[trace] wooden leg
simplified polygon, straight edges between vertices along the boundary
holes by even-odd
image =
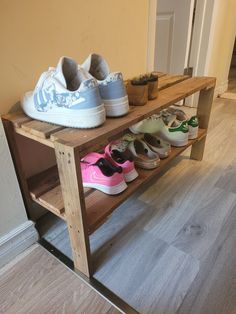
[[[86,218],[86,212],[85,205],[80,166],[80,159],[78,151],[74,148],[57,142],[55,144],[55,149],[63,198],[64,202],[66,219],[68,228],[75,269],[79,270],[89,278],[92,274],[90,255],[90,249],[88,233],[88,228]]]
[[[214,94],[214,87],[209,88],[211,89],[205,89],[200,91],[197,113],[199,120],[199,127],[204,129],[208,129],[208,127],[210,116],[212,105],[213,98]],[[191,153],[190,157],[191,159],[202,160],[204,152],[206,137],[204,137],[199,141],[192,145]]]

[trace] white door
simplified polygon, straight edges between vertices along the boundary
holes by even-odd
[[[158,0],[157,3],[156,26],[155,51],[154,64],[155,70],[167,73],[176,74],[183,74],[184,70],[188,65],[190,43],[191,39],[192,23],[194,7],[194,0]]]

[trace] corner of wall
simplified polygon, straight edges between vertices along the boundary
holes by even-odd
[[[0,268],[9,262],[19,254],[21,253],[35,243],[38,239],[38,234],[35,227],[33,222],[31,221],[26,221],[26,222],[20,225],[14,229],[12,230],[1,238],[0,239]]]

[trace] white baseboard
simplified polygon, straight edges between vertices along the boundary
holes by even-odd
[[[214,97],[218,97],[220,95],[224,93],[228,90],[228,80],[227,80],[223,82],[222,82],[216,86],[214,94]]]
[[[38,234],[33,222],[31,221],[26,221],[26,222],[22,224],[8,233],[2,237],[0,239],[0,268],[9,262],[19,254],[36,242],[38,239]]]

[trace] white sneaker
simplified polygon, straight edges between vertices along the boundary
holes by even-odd
[[[89,55],[89,56],[81,66],[90,74],[90,77],[94,77],[97,80],[101,97],[105,106],[106,112],[107,117],[117,117],[122,116],[128,113],[129,109],[129,105],[128,98],[124,84],[122,74],[119,72],[115,72],[111,73],[109,67],[107,63],[102,56],[93,53]]]
[[[89,78],[85,76],[84,71],[79,69],[77,63],[73,60],[67,57],[62,57],[59,62],[56,68],[49,68],[49,70],[41,75],[34,91],[28,92],[24,95],[22,102],[22,107],[25,113],[32,118],[51,123],[62,125],[67,127],[84,128],[92,128],[101,125],[105,120],[105,109],[99,94],[97,83],[93,78]]]
[[[160,116],[158,115],[153,115],[135,124],[130,127],[129,128],[131,132],[135,134],[146,133],[154,134],[155,133],[159,130],[159,126],[157,123],[157,118],[158,120]]]
[[[164,122],[160,116],[157,121],[157,123],[159,128],[156,134],[164,140],[168,142],[173,146],[180,147],[184,146],[188,144],[188,138],[189,132],[187,120],[180,123],[176,126],[166,126]]]
[[[198,119],[196,115],[192,116],[189,118],[184,111],[180,109],[173,106],[171,106],[165,110],[163,110],[163,114],[170,115],[175,115],[177,120],[180,121],[186,121],[188,122],[189,132],[189,139],[193,139],[197,138],[198,134],[199,126]]]
[[[173,146],[175,146],[179,147],[187,145],[188,141],[188,125],[187,121],[183,121],[177,126],[172,127],[166,126],[160,115],[154,115],[130,127],[131,132],[136,133],[134,134],[145,133],[153,133],[160,137],[162,139],[168,142]]]

